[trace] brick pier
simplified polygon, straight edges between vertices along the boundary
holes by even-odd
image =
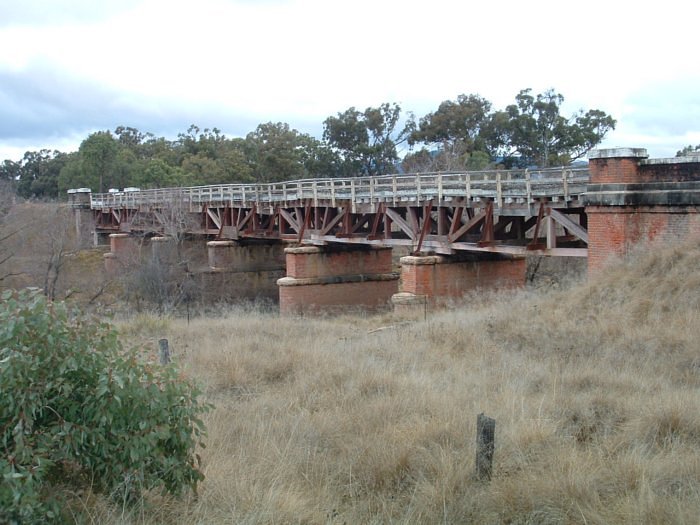
[[[324,247],[309,246],[285,249],[287,276],[277,281],[279,288],[280,311],[281,315],[302,315],[308,313],[334,313],[350,309],[358,309],[374,311],[389,308],[391,296],[397,292],[399,275],[392,271],[391,248],[377,248],[368,246],[352,247]]]
[[[509,257],[481,255],[475,256],[450,256],[429,255],[401,257],[401,292],[391,297],[396,313],[409,314],[421,312],[425,306],[443,306],[451,300],[457,299],[472,291],[479,290],[496,290],[521,288],[525,285],[526,267],[525,257]]]

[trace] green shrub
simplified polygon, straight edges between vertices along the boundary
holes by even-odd
[[[173,495],[187,489],[195,489],[197,482],[203,479],[195,449],[205,431],[198,416],[209,407],[197,401],[200,391],[180,376],[173,366],[155,366],[142,362],[135,350],[124,351],[111,325],[83,316],[62,303],[50,303],[34,289],[17,292],[4,292],[0,298],[0,472],[0,523],[61,521],[65,501],[60,499],[61,489],[77,485],[125,501],[138,497],[143,490],[160,489]]]

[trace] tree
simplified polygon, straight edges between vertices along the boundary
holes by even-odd
[[[63,205],[59,205],[51,209],[46,208],[46,224],[43,229],[42,239],[38,240],[43,244],[42,249],[36,251],[36,255],[43,258],[43,293],[51,302],[57,298],[59,280],[69,257],[76,253],[79,246],[71,224],[74,220],[73,210]]]
[[[194,124],[188,128],[187,132],[178,135],[178,140],[173,147],[180,155],[180,166],[186,178],[185,183],[194,185],[203,184],[221,184],[239,182],[250,182],[252,178],[250,165],[246,155],[246,142],[241,138],[229,139],[216,128],[202,130]]]
[[[677,151],[676,156],[677,157],[689,156],[690,155],[697,152],[700,152],[700,144],[694,147],[691,145],[689,145],[685,147],[681,150]]]
[[[173,167],[177,167],[180,165],[182,156],[177,144],[171,141],[167,140],[163,137],[157,138],[150,134],[146,134],[146,140],[140,146],[141,158],[147,161],[157,159],[162,161]]]
[[[128,184],[133,169],[129,166],[134,162],[134,156],[123,152],[119,144],[109,131],[92,133],[82,142],[77,153],[68,156],[58,178],[58,188],[62,191],[73,188],[84,187],[90,188],[94,191],[103,192],[110,188],[120,188]]]
[[[90,187],[91,181],[85,179],[83,171],[83,160],[79,153],[75,153],[70,155],[69,159],[60,171],[58,179],[58,187],[60,192],[65,193],[68,189],[84,187]]]
[[[197,185],[220,184],[224,182],[225,176],[221,168],[214,159],[208,156],[203,152],[192,155],[187,155],[183,160],[181,167],[185,175],[187,184],[190,185]]]
[[[437,148],[437,152],[430,157],[432,161],[431,169],[446,170],[463,168],[469,165],[472,152],[485,152],[485,144],[482,134],[482,130],[488,118],[491,107],[491,103],[478,95],[467,95],[463,94],[458,96],[457,101],[446,100],[441,103],[438,110],[421,118],[418,127],[410,135],[408,141],[411,146],[419,142]],[[482,155],[473,158],[483,159]]]
[[[0,523],[25,523],[68,522],[63,495],[68,490],[87,489],[113,497],[122,503],[134,502],[144,491],[156,488],[175,495],[204,479],[194,452],[205,430],[198,416],[209,408],[198,401],[199,389],[184,379],[172,365],[157,367],[144,362],[136,350],[124,350],[114,329],[107,324],[86,317],[62,303],[49,301],[36,291],[26,290],[20,292],[6,291],[0,297],[0,415]]]
[[[258,182],[269,182],[291,180],[313,177],[333,176],[337,167],[337,157],[330,150],[314,138],[290,128],[289,124],[280,122],[276,123],[269,122],[260,125],[252,132],[247,135],[245,140],[246,156],[251,168],[253,179]]]
[[[216,160],[223,176],[222,183],[244,183],[254,181],[253,169],[247,156],[247,145],[244,139],[237,138],[228,140],[225,149],[224,147]]]
[[[118,150],[118,143],[109,131],[105,132],[100,132],[92,134],[82,142],[79,151],[83,160],[82,167],[84,177],[86,181],[91,181],[92,183],[86,186],[97,190],[101,193],[112,187],[121,187],[120,182],[114,179],[114,162],[117,156]]]
[[[516,98],[516,103],[508,106],[505,110],[492,114],[490,120],[486,125],[484,135],[492,155],[500,157],[506,165],[523,165],[534,164],[541,167],[545,167],[555,164],[567,164],[581,157],[602,141],[607,133],[615,127],[616,121],[601,110],[577,111],[570,119],[560,115],[560,107],[564,100],[563,96],[551,89],[535,96],[531,95],[531,89],[520,90]]]
[[[2,164],[0,164],[0,180],[10,182],[14,184],[19,178],[21,174],[21,164],[10,160],[4,160]]]
[[[196,125],[192,124],[185,133],[178,134],[178,140],[177,144],[182,148],[185,155],[196,155],[205,156],[213,159],[217,158],[228,140],[224,134],[217,128],[210,129],[206,128],[202,130]]]
[[[69,155],[56,150],[52,151],[45,149],[37,151],[30,151],[26,152],[19,164],[6,162],[4,166],[5,170],[10,176],[14,176],[17,183],[17,191],[22,197],[54,198],[58,195],[59,187],[59,178],[60,172],[70,159]]]
[[[152,138],[152,134],[144,134],[137,129],[132,127],[118,126],[115,130],[114,134],[116,135],[118,141],[121,145],[134,151],[138,151],[146,138]]]
[[[401,109],[398,104],[385,103],[376,108],[368,107],[363,113],[352,107],[334,117],[330,117],[325,120],[323,137],[327,144],[337,152],[342,159],[344,175],[377,175],[394,172],[397,159],[397,146],[407,140],[409,135],[415,128],[415,123],[411,115],[403,127],[399,128]]]
[[[181,168],[172,166],[160,158],[152,158],[146,162],[141,170],[133,174],[130,182],[135,186],[144,189],[172,187],[181,186],[185,184],[186,176]]]

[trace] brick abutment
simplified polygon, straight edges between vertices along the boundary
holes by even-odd
[[[700,238],[700,157],[683,157],[671,159],[648,159],[645,149],[619,148],[592,152],[589,161],[591,180],[584,198],[588,228],[588,261],[589,275],[595,275],[616,258],[623,257],[636,247],[649,243],[654,243],[654,249],[663,249],[663,244],[689,239]]]

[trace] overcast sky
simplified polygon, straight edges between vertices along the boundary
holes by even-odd
[[[491,101],[498,110],[513,102],[518,90],[530,87],[537,93],[552,87],[565,96],[564,115],[579,109],[602,109],[618,120],[617,129],[608,136],[603,146],[647,147],[652,157],[672,156],[686,144],[700,144],[700,61],[696,53],[700,5],[686,0],[621,2],[592,0],[585,2],[544,1],[351,0],[0,0],[0,159],[19,160],[25,151],[46,148],[74,151],[89,133],[125,125],[172,139],[192,125],[220,129],[228,136],[244,136],[261,122],[287,122],[292,127],[321,138],[323,119],[353,106],[360,109],[393,101],[420,117],[460,94],[476,93]]]

